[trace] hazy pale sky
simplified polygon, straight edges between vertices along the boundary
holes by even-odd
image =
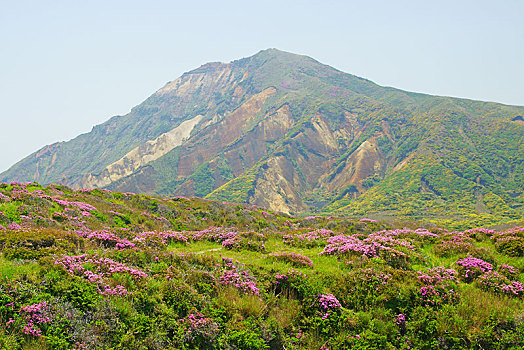
[[[0,171],[47,144],[71,139],[115,115],[123,115],[169,81],[209,61],[229,61],[252,55],[261,50],[272,47],[309,56],[343,71],[367,78],[381,85],[397,87],[405,90],[520,105],[524,105],[524,0],[473,1],[449,0],[431,1],[298,1],[272,0],[256,1],[146,1],[0,0]]]

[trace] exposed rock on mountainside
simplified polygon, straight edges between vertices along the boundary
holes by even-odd
[[[214,199],[256,204],[284,212],[326,212],[344,214],[426,216],[442,220],[462,220],[485,225],[522,219],[524,204],[524,144],[523,107],[420,94],[382,87],[364,79],[341,72],[307,57],[270,49],[250,57],[229,63],[208,63],[169,83],[125,116],[117,116],[70,141],[48,146],[24,159],[0,176],[0,181],[38,181],[45,184],[55,182],[76,187],[104,187],[115,190],[164,195],[195,195]]]
[[[148,163],[161,157],[176,147],[181,145],[183,141],[189,137],[191,132],[195,126],[203,118],[202,114],[197,116],[189,120],[183,122],[172,130],[161,135],[154,140],[148,141],[144,144],[140,145],[132,150],[116,162],[109,165],[99,175],[87,174],[82,182],[82,187],[87,188],[101,188],[110,184],[122,178],[130,175],[139,168]]]

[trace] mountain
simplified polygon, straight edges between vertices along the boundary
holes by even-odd
[[[286,213],[317,212],[350,215],[405,216],[458,225],[462,223],[485,225],[522,220],[524,209],[524,107],[413,93],[382,86],[322,64],[311,58],[268,48],[253,56],[228,63],[208,63],[167,84],[125,116],[117,116],[70,141],[47,146],[27,157],[0,175],[0,181],[37,181],[44,184],[57,183],[79,188],[105,188],[118,191],[162,195],[200,196],[223,201],[251,203]]]

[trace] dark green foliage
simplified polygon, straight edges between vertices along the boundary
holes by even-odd
[[[258,330],[259,326],[251,322],[245,322],[238,324],[238,328],[230,329],[222,340],[226,343],[230,345],[234,349],[259,350],[264,350],[269,349],[269,345],[265,342],[262,336]]]
[[[193,182],[193,187],[195,195],[200,196],[198,197],[203,197],[210,193],[214,188],[214,179],[212,174],[209,169],[209,164],[204,164],[197,169],[193,174],[191,178]]]
[[[509,256],[518,257],[524,257],[524,237],[515,237],[514,239],[505,241],[497,242],[495,246],[498,251],[505,254]]]

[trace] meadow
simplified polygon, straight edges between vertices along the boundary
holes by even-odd
[[[164,198],[102,190],[73,190],[65,186],[52,185],[45,187],[35,183],[2,183],[0,189],[0,343],[2,349],[423,349],[521,349],[524,345],[524,227],[509,227],[496,231],[482,226],[460,231],[409,222],[380,222],[372,219],[322,216],[298,217],[273,212],[254,206],[183,197]]]

